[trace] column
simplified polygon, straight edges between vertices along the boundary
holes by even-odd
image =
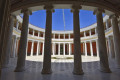
[[[110,18],[112,21],[113,34],[114,46],[115,54],[115,58],[117,66],[117,68],[120,68],[120,35],[119,30],[117,16],[118,18],[118,16],[114,14],[110,16]]]
[[[18,37],[14,36],[13,45],[13,50],[12,48],[13,52],[12,50],[13,54],[12,52],[13,56],[14,57],[15,57],[16,51],[16,42],[17,38]]]
[[[19,26],[19,21],[17,19],[16,26],[17,31]]]
[[[3,59],[2,62],[2,68],[4,68],[8,67],[10,55],[11,53],[12,39],[13,28],[14,24],[15,16],[11,14],[10,17],[9,25],[8,32],[6,39],[5,47],[6,45],[5,50],[5,51],[2,58]]]
[[[99,57],[99,49],[98,42],[98,38],[96,41],[96,47],[97,53],[97,57]]]
[[[60,42],[58,45],[58,55],[60,55]]]
[[[15,53],[15,57],[17,57],[18,53],[18,42],[19,40],[17,38],[16,42],[16,46]]]
[[[33,52],[34,46],[34,41],[32,41],[31,50],[31,56],[33,56]]]
[[[25,70],[25,66],[26,52],[27,43],[28,31],[29,17],[29,16],[32,12],[31,11],[27,9],[24,9],[22,10],[23,14],[23,20],[21,33],[20,42],[18,55],[17,64],[15,71],[16,72],[20,72]]]
[[[90,46],[91,56],[93,56],[93,52],[92,41],[90,41]]]
[[[52,16],[53,6],[48,5],[44,7],[46,10],[46,22],[45,35],[45,40],[44,53],[43,66],[42,72],[40,73],[44,74],[48,74],[52,73],[51,66],[51,49],[52,35]]]
[[[63,54],[65,57],[65,43],[63,43]]]
[[[8,57],[5,55],[5,52],[6,50],[3,50],[6,49],[5,44],[8,41],[6,39],[8,37],[9,26],[8,26],[9,18],[10,18],[10,7],[11,5],[10,5],[10,0],[0,0],[0,55],[1,57],[0,57],[0,67],[2,67],[1,65],[2,65],[2,59],[3,59],[3,57]],[[1,75],[1,68],[0,68],[0,75]],[[7,36],[7,37],[6,37]],[[8,53],[7,53],[8,54]],[[4,55],[3,55],[4,54]],[[4,55],[5,55],[5,56]],[[7,58],[6,58],[7,59]],[[8,60],[9,61],[9,60]],[[7,62],[8,63],[8,62]],[[5,63],[6,64],[6,63]]]
[[[83,73],[82,67],[82,63],[80,62],[82,62],[81,57],[81,47],[80,43],[81,45],[80,34],[80,29],[79,16],[79,9],[81,9],[81,6],[77,5],[73,5],[72,7],[73,17],[73,22],[74,30],[73,28],[74,40],[74,65],[73,74],[80,75],[84,74]]]
[[[40,32],[38,30],[38,38],[40,36]]]
[[[107,19],[106,22],[106,29],[110,28],[109,27],[109,19]]]
[[[111,72],[109,68],[108,60],[107,51],[105,38],[104,27],[103,21],[102,12],[103,12],[105,11],[99,8],[98,8],[96,9],[95,9],[94,13],[96,16],[97,22],[97,26],[98,40],[98,41],[99,46],[98,44],[99,48],[100,64],[100,70],[103,72],[107,72],[107,73]]]
[[[71,55],[71,44],[69,42],[69,55]]]
[[[108,38],[108,42],[109,52],[110,58],[115,58],[114,47],[112,36],[109,36]]]
[[[44,43],[43,41],[42,51],[42,55],[44,55]]]
[[[52,48],[53,55],[55,55],[55,43],[53,43]]]
[[[87,56],[87,43],[85,42],[84,41],[85,45],[85,56]]]
[[[38,40],[37,47],[37,57],[39,55],[40,49],[40,44]]]
[[[89,31],[89,36],[91,36],[91,28]]]
[[[86,37],[86,32],[84,30],[84,37]]]
[[[60,34],[58,34],[58,38],[60,39]]]

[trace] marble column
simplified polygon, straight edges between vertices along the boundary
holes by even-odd
[[[90,41],[90,46],[91,56],[93,56],[93,50],[92,41]]]
[[[60,55],[60,42],[58,45],[58,55]]]
[[[110,57],[109,55],[110,58],[115,58],[114,46],[112,36],[109,36],[108,38],[108,42],[109,52]]]
[[[4,68],[8,67],[9,63],[9,60],[11,52],[12,42],[12,38],[13,28],[14,24],[15,16],[11,14],[10,17],[9,28],[7,29],[9,29],[6,39],[6,44],[5,53],[2,55],[4,55],[2,59],[3,59],[2,62],[2,68]]]
[[[19,21],[17,19],[16,26],[16,30],[18,30],[19,25]]]
[[[53,43],[52,48],[53,55],[55,55],[55,43]]]
[[[38,56],[40,52],[40,47],[39,49],[40,45],[39,41],[38,40],[37,47],[37,56]]]
[[[81,45],[80,34],[80,29],[79,16],[79,9],[81,9],[81,6],[77,5],[73,5],[72,7],[73,17],[73,22],[74,30],[73,28],[74,42],[74,65],[73,74],[78,75],[82,75],[83,73],[82,66],[81,53],[81,47],[80,43]]]
[[[44,53],[43,66],[42,72],[40,73],[44,74],[48,74],[52,73],[51,64],[51,51],[52,47],[51,49],[52,35],[52,18],[53,6],[49,5],[47,5],[44,7],[46,10],[46,22],[45,35],[45,40]]]
[[[85,56],[87,56],[87,43],[85,41]]]
[[[71,55],[71,44],[69,42],[69,55]]]
[[[17,55],[18,51],[18,41],[19,41],[17,37],[16,42],[16,46],[15,53],[15,57],[17,57],[18,53]]]
[[[28,31],[29,17],[30,13],[31,14],[33,13],[28,9],[24,9],[22,10],[23,14],[23,20],[21,33],[20,42],[18,55],[17,64],[15,71],[16,72],[21,72],[25,70],[25,66],[26,52],[27,43]]]
[[[33,56],[34,45],[34,41],[32,41],[31,50],[31,54],[29,55]]]
[[[96,41],[96,48],[97,52],[96,50],[97,53],[97,57],[99,57],[99,49],[98,42],[98,38]]]
[[[42,55],[44,55],[44,43],[43,41],[42,51]]]
[[[16,51],[16,45],[17,37],[15,36],[14,35],[13,45],[12,49],[13,47],[12,51],[13,53],[12,52],[13,56],[11,57],[15,57]]]
[[[63,54],[65,57],[65,43],[63,43]]]
[[[110,18],[112,21],[113,34],[114,46],[115,54],[115,58],[117,66],[117,68],[120,68],[120,34],[119,30],[117,16],[118,18],[118,16],[114,14],[110,16]]]
[[[2,68],[2,63],[6,49],[6,45],[5,45],[7,41],[6,39],[7,37],[5,36],[8,36],[9,26],[8,24],[10,16],[10,8],[11,4],[10,6],[10,0],[0,0],[0,76],[1,74],[1,68],[2,70],[1,66]],[[5,56],[6,58],[6,55]]]
[[[97,8],[96,10],[95,8],[94,15],[96,15],[97,21],[97,26],[98,40],[98,41],[99,46],[98,44],[99,48],[100,64],[100,71],[109,73],[110,72],[111,72],[109,67],[108,60],[107,51],[105,38],[104,27],[103,21],[102,12],[103,12],[105,11],[99,8]]]

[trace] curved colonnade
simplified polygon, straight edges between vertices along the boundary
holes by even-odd
[[[52,31],[52,56],[60,55],[69,55],[67,56],[73,55],[73,31]],[[89,26],[81,29],[80,32],[81,36],[80,34],[81,40],[81,51],[82,55],[89,56],[99,56],[98,52],[97,41],[98,37],[97,36],[97,31],[96,29],[97,23],[94,24]],[[25,56],[34,56],[43,55],[44,47],[43,48],[44,44],[43,46],[44,43],[45,29],[41,28],[39,28],[31,24],[29,24],[28,40],[27,55]],[[15,57],[15,54],[17,57],[17,54],[19,42],[21,31],[22,18],[19,16],[17,16],[17,20],[15,20],[15,24],[13,25],[15,25],[13,31],[13,46],[14,46],[17,48],[12,50],[16,50],[15,51],[11,53],[14,53],[10,55],[13,57]],[[107,44],[108,46],[108,38],[109,36],[111,40],[113,35],[111,24],[111,23],[108,16],[105,16],[104,19],[105,31]],[[61,54],[60,53],[61,51]]]
[[[92,56],[95,55],[99,56],[98,55],[99,53],[100,61],[100,70],[103,72],[112,72],[109,68],[107,52],[109,52],[112,57],[114,56],[114,52],[115,50],[115,57],[116,63],[118,68],[120,68],[120,46],[120,42],[119,32],[118,21],[117,17],[119,16],[119,10],[116,9],[118,8],[110,5],[106,6],[104,4],[106,3],[96,3],[95,7],[88,7],[94,3],[88,1],[88,4],[87,1],[83,4],[77,4],[77,2],[72,1],[68,2],[67,0],[64,5],[64,7],[62,3],[59,4],[53,1],[56,4],[52,5],[50,5],[54,3],[45,4],[43,1],[44,5],[41,3],[36,5],[38,5],[42,4],[42,6],[32,7],[29,6],[31,5],[26,5],[26,8],[25,5],[26,3],[20,5],[14,4],[16,5],[12,5],[12,14],[19,15],[22,11],[23,15],[23,19],[21,29],[21,35],[19,30],[18,29],[18,25],[17,23],[13,31],[14,39],[14,47],[19,47],[17,48],[13,48],[14,54],[12,55],[17,55],[16,53],[18,53],[17,67],[16,66],[15,72],[20,72],[25,70],[25,60],[26,55],[34,55],[34,46],[37,46],[36,55],[40,55],[38,54],[44,55],[43,66],[42,74],[48,74],[52,72],[51,67],[51,54],[54,55],[62,55],[61,51],[62,51],[64,56],[65,55],[70,55],[74,52],[74,66],[73,73],[76,74],[83,74],[81,57],[82,52],[87,56],[88,54]],[[72,8],[73,18],[73,32],[71,31],[62,32],[58,31],[53,31],[52,33],[52,15],[53,9],[58,8]],[[34,11],[40,9],[46,9],[46,26],[45,30],[37,28],[37,27],[32,28],[29,24],[29,16],[32,12],[30,11]],[[82,7],[82,9],[92,10],[94,11],[94,15],[96,15],[97,23],[85,28],[80,30],[79,15],[79,11]],[[10,29],[8,33],[9,38],[11,38],[11,29],[14,25],[14,17],[15,16],[11,15],[10,20]],[[8,56],[4,56],[3,65],[4,63],[6,67],[7,66]],[[102,13],[105,13],[110,16],[104,16],[107,18],[103,18],[106,20],[103,20]],[[9,47],[10,41],[12,39],[8,39],[7,46],[5,47]],[[30,47],[29,49],[30,42],[28,41],[32,41],[31,49]],[[111,37],[113,34],[114,42],[112,43],[112,39]],[[93,49],[95,43],[97,46],[97,51],[94,47]],[[85,49],[80,46],[84,43],[84,45]],[[107,44],[106,43],[105,35],[108,40]],[[40,44],[41,42],[45,44],[42,44],[42,48],[40,48],[41,46]],[[20,37],[20,42],[16,39]],[[25,7],[24,9],[20,10],[23,6]],[[110,45],[114,44],[114,49],[115,49],[113,52],[113,45]],[[38,45],[34,43],[37,41]],[[74,43],[74,49],[73,47],[72,43]],[[88,46],[90,46],[90,50],[89,51]],[[33,1],[33,5],[31,6],[35,6]],[[55,48],[57,44],[58,48]],[[109,45],[109,48],[105,46]],[[38,1],[37,0],[34,2],[36,3]],[[75,50],[74,51],[69,49],[73,49]],[[86,44],[89,42],[91,44]],[[67,48],[66,45],[69,44]],[[7,55],[7,52],[4,54]],[[5,51],[9,51],[9,49]],[[63,47],[63,51],[61,49]],[[71,2],[74,2],[74,4],[72,3]],[[80,2],[82,1],[77,1]],[[90,5],[88,6],[85,5]],[[50,44],[52,43],[53,45]],[[18,52],[17,51],[19,48]],[[30,48],[30,53],[29,51]]]

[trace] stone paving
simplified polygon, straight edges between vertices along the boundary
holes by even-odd
[[[109,59],[110,68],[112,72],[113,73],[104,73],[99,71],[99,59],[98,57],[82,56],[82,66],[84,73],[84,75],[73,75],[72,70],[73,72],[73,59],[64,59],[66,58],[58,59],[52,59],[52,74],[47,75],[43,75],[41,74],[42,66],[43,59],[42,56],[35,56],[31,57],[27,57],[26,60],[26,71],[22,72],[14,72],[14,70],[16,66],[17,59],[15,58],[11,58],[10,63],[10,67],[8,68],[4,68],[2,71],[2,79],[0,80],[120,80],[120,69],[118,69],[115,67],[115,63],[114,59],[110,60]]]

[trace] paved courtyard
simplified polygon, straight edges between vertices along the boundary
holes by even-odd
[[[62,56],[58,56],[57,59],[52,59],[52,72],[53,70],[52,74],[47,75],[43,75],[41,74],[43,58],[42,56],[35,56],[31,57],[27,57],[26,64],[26,71],[22,72],[14,72],[14,70],[16,66],[17,59],[15,58],[11,58],[10,63],[10,67],[8,68],[3,69],[2,72],[2,80],[120,80],[120,69],[117,69],[115,66],[115,62],[113,58],[113,60],[109,60],[109,62],[112,73],[103,73],[99,71],[99,58],[97,57],[85,56],[87,57],[83,56],[82,57],[82,68],[83,66],[84,75],[73,75],[72,70],[73,72],[73,59],[67,59]],[[60,58],[61,57],[63,58]]]

